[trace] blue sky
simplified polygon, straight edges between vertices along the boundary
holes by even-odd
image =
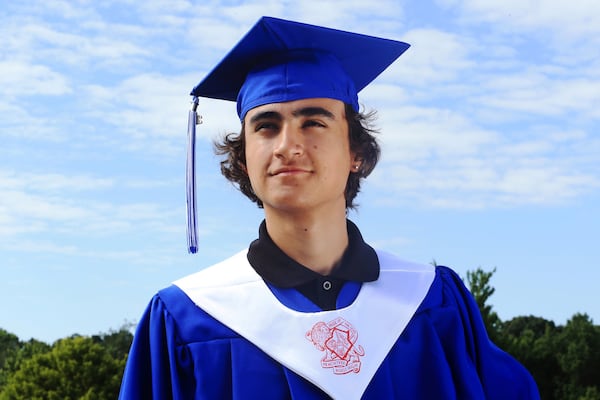
[[[600,229],[600,3],[593,1],[452,0],[367,2],[354,0],[285,1],[37,1],[3,2],[0,13],[0,326],[25,340],[32,337],[49,342],[68,335],[105,332],[138,319],[153,293],[172,281],[218,261],[243,248],[255,237],[262,214],[219,175],[218,160],[211,152],[211,139],[240,128],[232,103],[202,99],[199,106],[205,122],[199,127],[198,159],[200,254],[187,255],[185,232],[185,147],[189,91],[263,14],[407,41],[413,46],[373,84],[361,92],[360,100],[366,109],[377,109],[383,158],[358,197],[359,210],[350,214],[370,243],[413,261],[450,265],[464,277],[467,270],[498,268],[491,283],[497,290],[490,301],[503,320],[520,315],[538,315],[562,324],[576,312],[585,312],[600,323],[599,270],[596,264]]]

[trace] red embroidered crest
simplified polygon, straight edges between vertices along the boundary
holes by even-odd
[[[364,349],[359,345],[355,345],[359,334],[354,327],[343,318],[339,317],[327,323],[323,322],[316,323],[306,334],[306,338],[311,341],[318,350],[326,352],[321,361],[322,368],[332,368],[335,374],[346,374],[351,372],[360,373],[361,364],[360,357],[365,355]]]

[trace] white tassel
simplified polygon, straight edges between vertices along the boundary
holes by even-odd
[[[196,201],[196,187],[195,164],[195,151],[196,129],[196,125],[201,123],[201,117],[199,117],[196,110],[199,102],[198,97],[194,97],[192,103],[188,116],[188,138],[187,151],[186,174],[186,189],[187,211],[187,227],[188,253],[196,253],[198,248],[197,237],[197,224]]]

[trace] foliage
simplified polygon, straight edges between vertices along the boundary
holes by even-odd
[[[35,340],[23,343],[14,340],[14,336],[4,331],[0,331],[0,342],[2,346],[0,356],[4,356],[5,362],[2,369],[5,379],[0,386],[0,400],[35,399],[77,399],[92,400],[115,399],[118,394],[121,378],[132,337],[131,333],[124,328],[116,332],[88,337],[76,335],[59,340],[51,346]],[[4,347],[5,341],[10,346]]]
[[[12,373],[17,370],[24,360],[28,359],[39,353],[43,353],[49,350],[50,346],[45,343],[32,339],[26,342],[21,342],[16,335],[10,333],[3,329],[0,329],[0,394],[2,389],[7,383]]]
[[[479,308],[487,331],[492,341],[497,342],[498,340],[498,333],[500,329],[501,322],[496,312],[492,310],[492,306],[488,302],[489,298],[494,294],[495,290],[489,283],[493,274],[495,273],[496,268],[489,272],[485,272],[480,268],[478,268],[474,271],[467,271],[467,282],[470,290]]]
[[[117,331],[111,331],[108,333],[91,336],[93,341],[102,345],[109,353],[113,357],[119,359],[127,357],[133,338],[131,331],[135,324],[127,323]]]
[[[16,357],[20,346],[20,342],[17,336],[8,332],[4,329],[0,329],[0,389],[6,384],[8,378],[9,372],[9,366]]]
[[[557,388],[557,398],[572,400],[595,398],[600,400],[600,327],[594,326],[590,318],[584,314],[575,314],[568,322],[557,338],[557,358],[558,364],[563,374],[563,381],[561,387]]]
[[[467,272],[468,285],[478,306],[489,335],[496,344],[519,360],[531,373],[537,382],[541,398],[547,400],[600,400],[600,328],[585,314],[576,314],[564,325],[557,325],[553,322],[537,316],[520,316],[502,322],[489,301],[495,290],[491,285],[491,279],[496,270],[486,271],[479,269]],[[55,342],[52,346],[34,339],[24,342],[5,330],[0,329],[0,400],[38,399],[42,400],[67,399],[92,400],[115,399],[117,395],[128,351],[133,337],[130,332],[132,325],[127,325],[117,331],[85,337],[75,335]]]
[[[538,386],[541,398],[547,400],[600,400],[600,326],[595,326],[590,318],[584,314],[576,314],[563,326],[557,326],[552,322],[536,316],[519,316],[507,321],[501,321],[488,300],[496,290],[489,284],[496,269],[486,272],[479,268],[476,270],[467,272],[468,285],[478,305],[488,333],[494,342],[521,362],[532,374]]]
[[[563,374],[559,367],[555,352],[556,346],[556,338],[559,330],[553,322],[534,316],[524,316],[515,318],[504,323],[502,332],[499,336],[498,345],[517,358],[533,375],[540,391],[541,399],[553,399],[557,382],[563,380]]]

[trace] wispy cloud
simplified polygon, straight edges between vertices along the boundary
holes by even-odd
[[[598,84],[599,56],[588,57],[578,64],[565,55],[564,41],[542,42],[533,30],[548,29],[556,35],[567,34],[570,46],[586,53],[589,28],[579,30],[553,24],[562,11],[546,11],[549,2],[521,3],[512,7],[504,2],[444,1],[445,6],[462,12],[462,30],[416,29],[408,31],[404,37],[412,46],[399,63],[383,75],[379,83],[365,90],[365,98],[373,102],[379,110],[383,145],[383,167],[376,170],[373,179],[390,197],[379,197],[386,204],[418,204],[424,207],[467,208],[516,207],[530,204],[561,205],[600,188],[600,160],[595,156],[600,140],[595,136],[600,106],[600,88]],[[586,24],[589,20],[578,3],[563,25]],[[394,107],[384,99],[395,98]],[[536,44],[542,51],[530,51]],[[515,13],[526,17],[513,18]]]
[[[552,259],[582,260],[590,257],[598,228],[592,223],[575,225],[597,211],[590,201],[600,190],[600,139],[597,134],[600,111],[600,3],[594,0],[560,1],[441,0],[410,2],[349,0],[297,1],[288,0],[206,1],[189,0],[105,1],[4,1],[0,21],[0,243],[3,294],[38,298],[25,288],[45,287],[49,278],[59,291],[69,285],[87,292],[114,292],[118,310],[80,298],[86,314],[139,315],[139,309],[125,311],[122,305],[145,301],[149,292],[186,269],[191,271],[245,247],[254,236],[262,214],[219,175],[218,160],[211,154],[208,138],[239,129],[234,103],[205,99],[199,101],[204,123],[198,127],[198,176],[201,258],[185,255],[185,197],[183,188],[188,92],[263,14],[404,40],[413,45],[406,54],[359,95],[364,106],[378,109],[384,158],[368,181],[364,195],[380,203],[362,204],[374,245],[413,253],[427,262],[431,251],[478,240],[469,229],[453,223],[422,239],[423,218],[432,215],[449,219],[475,216],[494,222],[498,214],[511,218],[525,210],[548,210],[522,221],[560,251]],[[458,264],[481,258],[527,266],[533,275],[540,260],[529,255],[548,253],[541,245],[511,243],[513,260],[482,241],[470,248],[473,258],[459,257]],[[541,214],[571,233],[555,242],[536,226]],[[24,312],[47,327],[58,321],[38,306],[15,313],[14,323],[17,327]],[[83,318],[63,318],[57,330],[68,334],[80,329]],[[552,291],[545,296],[540,287],[539,301],[556,309]],[[394,221],[402,214],[402,237],[394,236]],[[129,282],[120,293],[114,289],[113,282]],[[543,286],[547,288],[564,287],[562,281]],[[511,221],[506,229],[519,229],[519,222]],[[489,228],[472,223],[470,227],[483,232]],[[62,309],[74,303],[66,295]],[[475,246],[490,250],[483,257]],[[402,207],[407,214],[398,213],[391,207]],[[581,281],[572,289],[581,291]]]
[[[29,96],[42,95],[63,95],[72,92],[67,78],[61,74],[43,65],[34,65],[16,61],[7,61],[5,62],[0,62],[0,84],[3,88],[3,93],[9,98],[19,95],[26,94]]]
[[[181,213],[181,209],[171,209],[158,203],[130,200],[123,202],[109,202],[96,195],[121,184],[111,179],[82,176],[67,176],[56,174],[41,174],[8,172],[4,171],[0,176],[0,233],[4,236],[12,236],[27,232],[33,232],[56,235],[68,233],[79,235],[119,235],[138,230],[150,229],[156,233],[172,232],[177,218]]]
[[[364,90],[363,98],[380,109],[386,172],[377,172],[374,179],[383,179],[391,196],[424,183],[439,203],[452,204],[458,193],[479,206],[555,202],[585,193],[595,187],[599,179],[592,151],[597,145],[590,131],[600,115],[597,57],[588,56],[584,63],[574,64],[564,51],[564,39],[542,44],[545,51],[532,60],[528,48],[540,44],[535,30],[542,29],[567,37],[571,48],[580,49],[595,25],[594,4],[570,6],[567,14],[560,2],[517,3],[440,0],[445,9],[459,14],[460,30],[444,27],[411,29],[397,35],[404,23],[404,10],[397,2],[389,0],[376,9],[361,1],[322,1],[315,21],[314,8],[305,2],[201,3],[152,1],[128,4],[134,15],[124,19],[115,3],[108,2],[97,6],[59,2],[38,5],[41,11],[20,12],[10,27],[0,28],[8,39],[11,58],[0,62],[0,81],[16,101],[0,103],[7,134],[33,137],[34,133],[10,131],[10,126],[24,126],[33,106],[24,93],[53,97],[58,102],[66,102],[60,117],[68,120],[71,112],[85,117],[94,130],[82,135],[108,148],[173,157],[182,156],[189,89],[266,9],[273,15],[295,14],[297,19],[376,33],[389,30],[413,46],[375,85]],[[207,101],[210,111],[198,133],[208,138],[239,127],[230,105]],[[81,146],[91,148],[94,142],[84,142],[80,131],[61,132],[58,123],[49,115],[43,113],[30,122],[33,132],[48,130],[39,140],[67,140],[76,136]],[[561,152],[568,145],[573,155]]]
[[[544,34],[550,32],[555,32],[555,39],[560,40],[578,39],[584,37],[592,37],[600,31],[600,4],[593,0],[579,0],[572,2],[566,2],[558,0],[528,1],[511,0],[505,1],[457,0],[438,0],[438,3],[457,8],[462,11],[464,19],[470,23],[484,24],[491,23],[498,29],[504,29],[508,31],[515,28],[534,34]],[[546,32],[538,32],[542,29]]]

